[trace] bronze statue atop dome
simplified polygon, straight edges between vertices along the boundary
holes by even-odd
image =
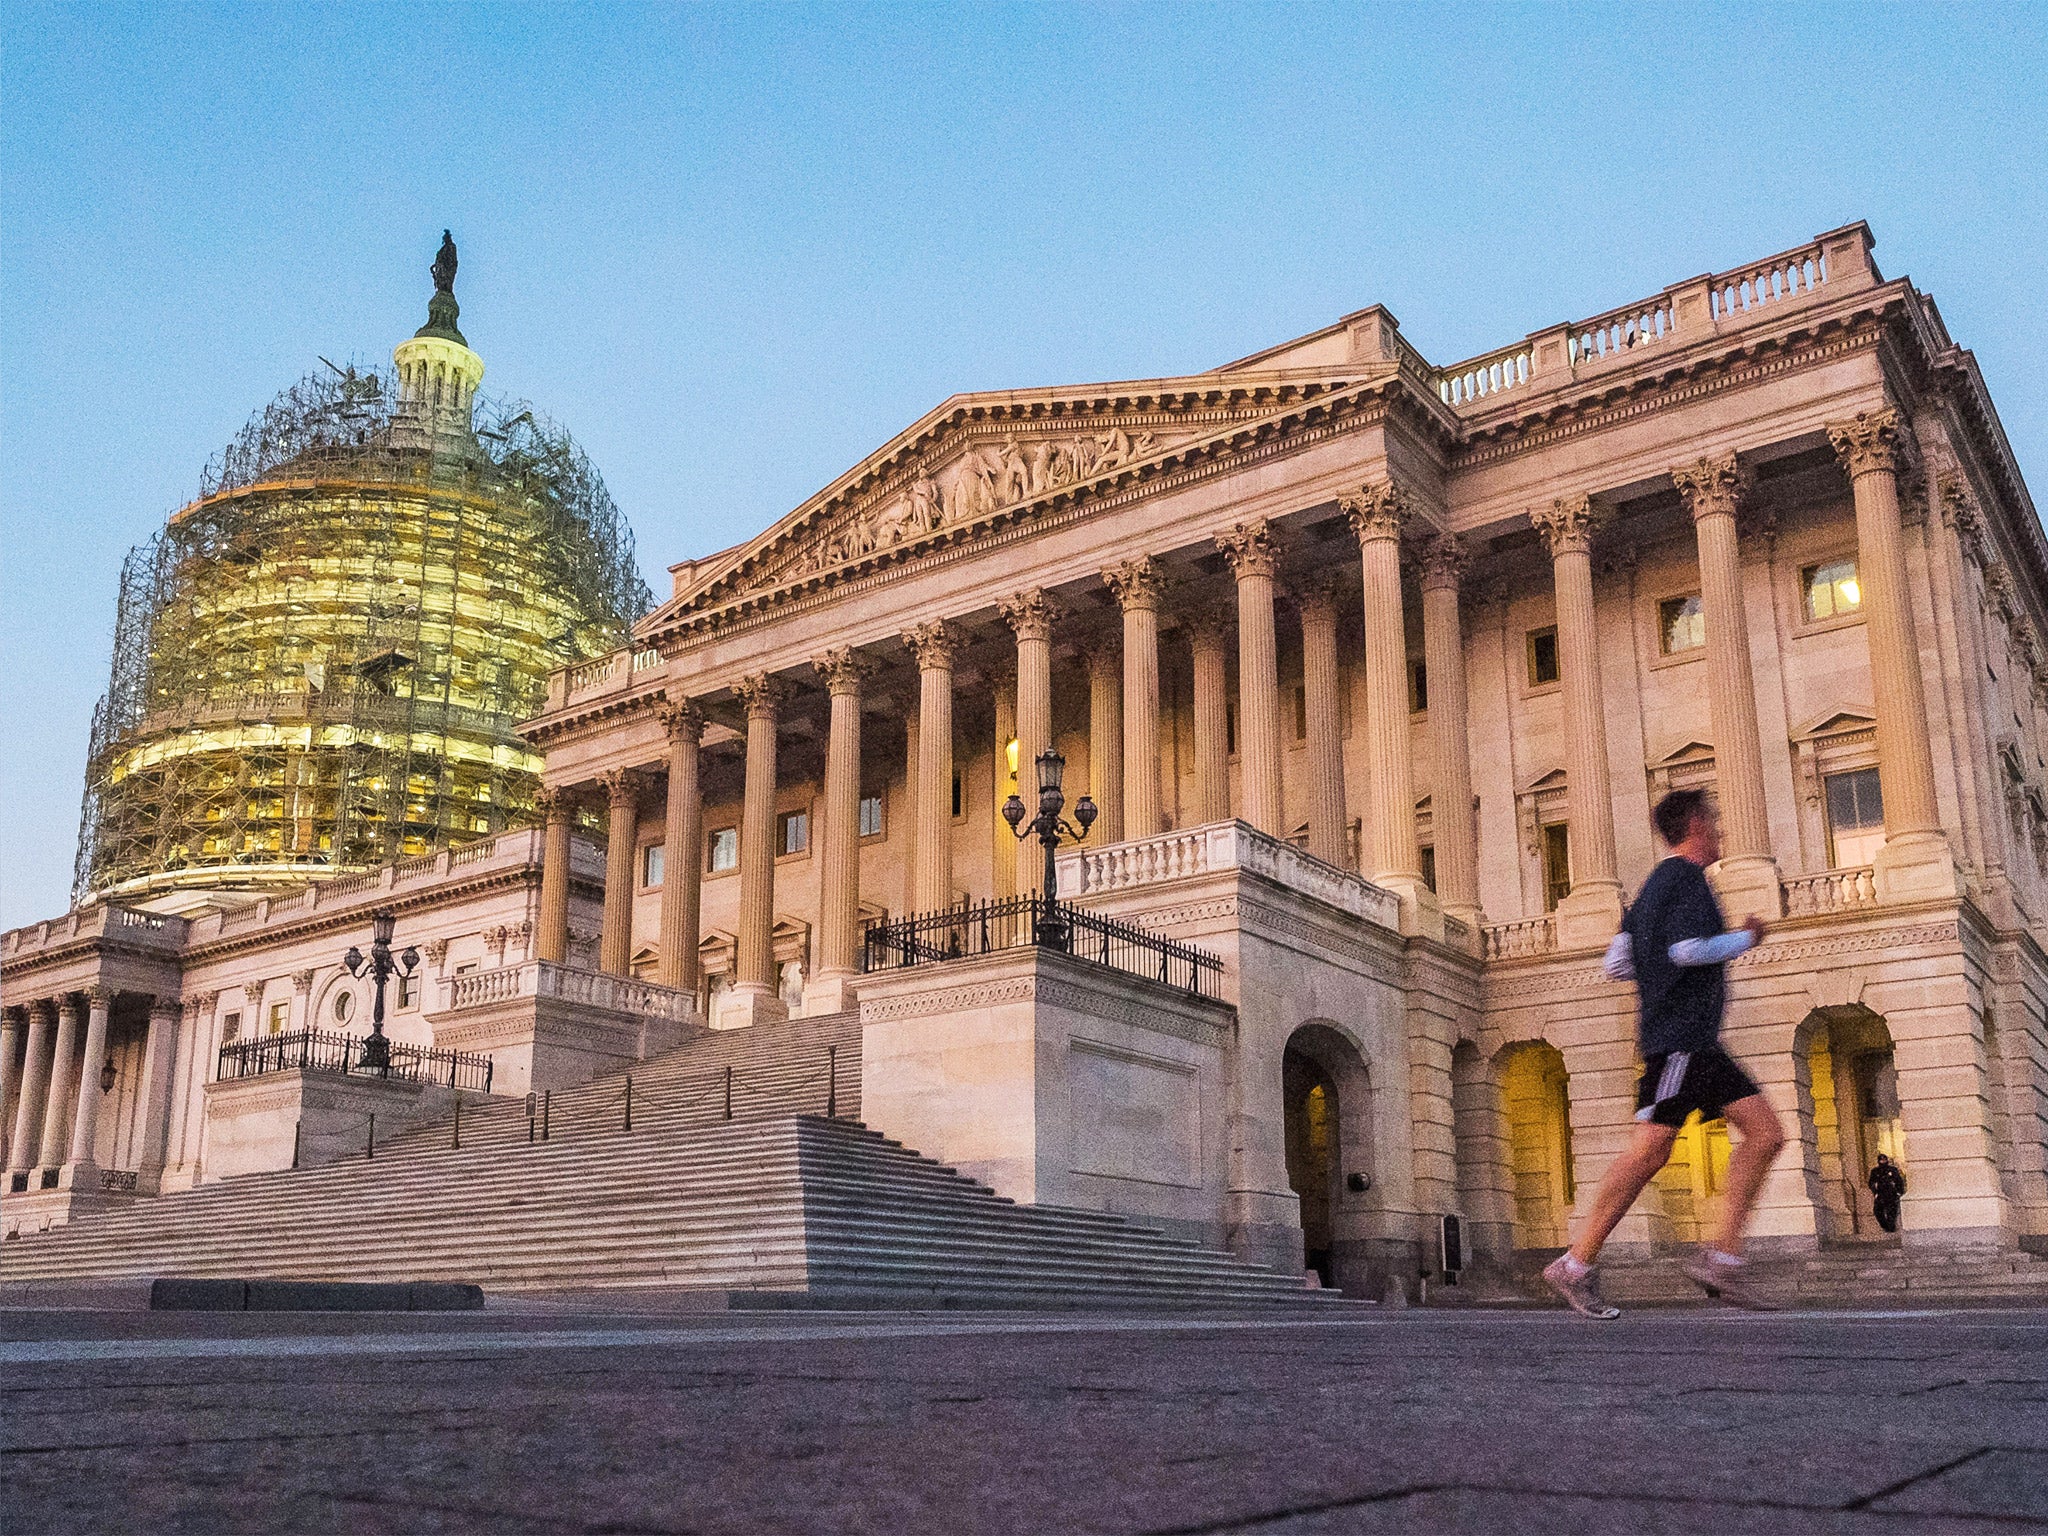
[[[443,239],[430,270],[437,292],[452,294],[458,263],[457,249],[451,231],[444,229]]]
[[[428,323],[414,334],[421,337],[438,337],[466,346],[466,340],[458,328],[459,306],[454,296],[453,287],[458,265],[457,249],[450,230],[444,230],[443,239],[430,269],[436,289],[430,299]]]

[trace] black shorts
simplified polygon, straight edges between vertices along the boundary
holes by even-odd
[[[1718,1046],[1690,1052],[1672,1052],[1647,1059],[1638,1092],[1635,1120],[1679,1128],[1694,1110],[1709,1120],[1720,1117],[1727,1105],[1761,1092],[1756,1083]]]

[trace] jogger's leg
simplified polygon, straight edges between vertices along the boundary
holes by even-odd
[[[1731,1256],[1740,1254],[1743,1235],[1766,1174],[1786,1139],[1777,1117],[1761,1094],[1754,1094],[1726,1105],[1723,1113],[1740,1138],[1730,1157],[1726,1195],[1719,1231],[1712,1247]]]
[[[1570,1252],[1581,1264],[1593,1264],[1604,1242],[1646,1186],[1668,1160],[1678,1129],[1649,1122],[1636,1122],[1629,1145],[1606,1172],[1578,1239],[1571,1245]]]

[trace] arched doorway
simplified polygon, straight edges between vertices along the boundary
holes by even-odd
[[[1323,1284],[1363,1292],[1370,1286],[1360,1221],[1366,1210],[1372,1175],[1369,1072],[1355,1045],[1334,1026],[1310,1023],[1297,1029],[1287,1042],[1282,1061],[1283,1111],[1287,1177],[1300,1202],[1304,1268],[1316,1272]]]
[[[1523,1248],[1557,1248],[1568,1243],[1569,1214],[1576,1198],[1568,1085],[1569,1079],[1561,1053],[1549,1043],[1537,1041],[1509,1045],[1497,1057],[1497,1072],[1506,1102],[1514,1189],[1516,1245]]]
[[[1867,1180],[1879,1152],[1888,1156],[1910,1175],[1891,1035],[1881,1016],[1859,1004],[1817,1009],[1802,1023],[1809,1093],[1801,1109],[1809,1116],[1817,1159],[1823,1240],[1842,1242],[1881,1242],[1894,1240],[1877,1224]]]

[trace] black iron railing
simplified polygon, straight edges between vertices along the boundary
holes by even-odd
[[[869,922],[864,929],[863,969],[870,973],[1025,947],[1049,948],[1132,975],[1141,976],[1196,996],[1215,997],[1222,964],[1217,956],[1198,947],[1153,934],[1135,925],[1034,894]]]
[[[489,1093],[493,1061],[488,1055],[390,1042],[388,1067],[366,1068],[361,1065],[365,1037],[341,1032],[304,1030],[265,1036],[223,1045],[219,1051],[218,1080],[228,1081],[296,1069],[394,1078]]]

